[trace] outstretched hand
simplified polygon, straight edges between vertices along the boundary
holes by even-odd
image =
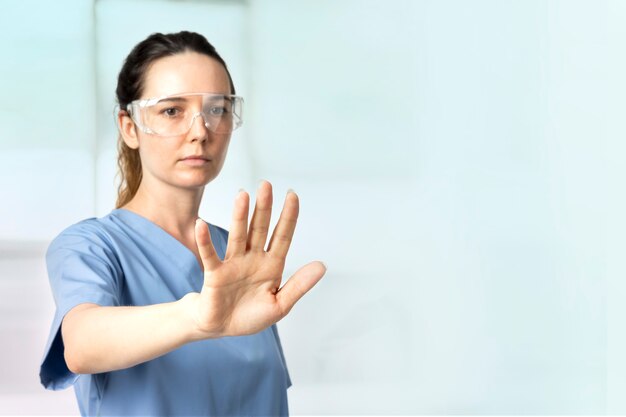
[[[196,223],[195,236],[204,269],[204,283],[200,294],[194,298],[194,318],[199,332],[206,337],[215,337],[253,334],[262,330],[286,316],[297,301],[317,283],[327,271],[323,263],[315,261],[301,267],[281,288],[281,282],[286,258],[296,226],[299,210],[298,195],[288,191],[282,213],[265,250],[273,202],[272,187],[269,182],[263,180],[258,189],[255,209],[248,229],[249,197],[245,191],[240,191],[236,198],[224,261],[219,259],[212,243],[207,223],[199,219]]]

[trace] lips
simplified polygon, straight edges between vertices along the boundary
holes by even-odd
[[[180,160],[181,163],[187,166],[194,167],[202,167],[207,165],[210,160],[210,159],[202,155],[190,155]]]
[[[192,155],[184,158],[181,160],[202,160],[207,161],[211,160],[209,158],[202,155]]]

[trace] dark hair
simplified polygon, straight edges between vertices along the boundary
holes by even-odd
[[[147,71],[152,63],[161,58],[187,52],[194,52],[206,55],[220,62],[226,70],[230,84],[231,94],[237,94],[226,64],[213,45],[209,43],[205,37],[195,32],[181,31],[182,32],[168,34],[156,33],[152,34],[135,46],[127,57],[119,73],[116,91],[116,96],[120,110],[126,110],[129,103],[141,97]],[[123,206],[133,198],[138,188],[142,178],[142,168],[138,150],[128,147],[120,136],[118,140],[118,163],[120,179],[116,208]]]

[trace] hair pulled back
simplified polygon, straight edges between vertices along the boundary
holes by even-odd
[[[209,43],[205,37],[195,32],[183,31],[169,34],[156,33],[152,34],[135,46],[125,60],[118,76],[116,95],[120,110],[126,110],[129,103],[141,97],[143,91],[145,76],[151,64],[161,58],[187,52],[194,52],[206,55],[215,59],[223,65],[228,75],[232,94],[236,94],[233,82],[225,62],[220,56],[213,45]],[[120,179],[116,208],[121,207],[129,202],[134,196],[142,180],[142,167],[138,150],[128,147],[120,135],[118,139],[118,164]]]

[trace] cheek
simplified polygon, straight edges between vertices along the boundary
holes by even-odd
[[[230,140],[230,134],[228,137],[224,138],[220,141],[219,142],[219,151],[218,153],[223,161],[225,158],[227,154],[229,146]]]
[[[220,155],[219,156],[218,164],[217,165],[220,170],[223,166],[228,152],[229,144],[229,139],[220,144],[218,155]]]
[[[163,169],[167,169],[171,162],[172,157],[175,153],[175,149],[163,141],[163,143],[155,143],[153,140],[144,140],[140,143],[139,152],[143,164],[146,168],[150,168],[156,170]]]

